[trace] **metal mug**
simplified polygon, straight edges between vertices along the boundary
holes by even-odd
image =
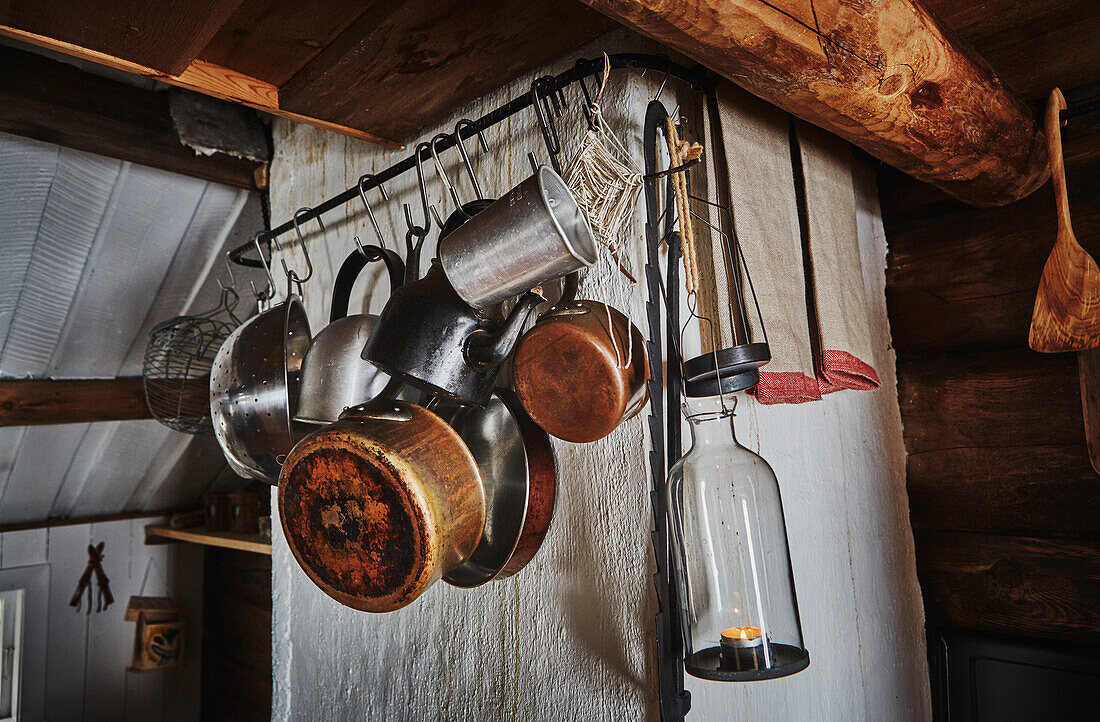
[[[523,293],[543,283],[594,265],[598,258],[596,242],[582,211],[562,178],[547,166],[541,166],[534,174],[438,241],[438,258],[449,282],[460,298],[473,308],[483,312],[501,302]]]

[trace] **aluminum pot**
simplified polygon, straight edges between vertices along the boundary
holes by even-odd
[[[408,605],[445,574],[460,566],[478,546],[485,524],[485,496],[477,464],[458,434],[434,413],[412,403],[379,399],[346,411],[337,422],[304,438],[291,452],[283,468],[278,497],[280,517],[288,545],[303,570],[325,593],[345,605],[362,611],[389,612]]]
[[[501,302],[523,293],[543,283],[594,265],[598,258],[596,242],[582,211],[563,180],[550,168],[542,166],[530,177],[456,228],[439,239],[438,258],[448,279],[460,298],[475,309],[483,312]]]
[[[346,259],[338,272],[334,286],[329,324],[314,337],[302,365],[301,388],[296,419],[303,422],[328,424],[336,421],[344,410],[375,398],[386,387],[390,377],[373,365],[361,359],[360,352],[378,324],[378,317],[371,314],[347,315],[352,287],[363,269],[371,262],[384,261],[388,272],[391,293],[403,283],[404,266],[399,256],[391,250],[369,245],[352,252]]]
[[[254,316],[233,332],[221,346],[212,366],[210,380],[211,414],[215,435],[232,470],[241,476],[276,485],[282,462],[302,433],[301,427],[295,422],[301,367],[311,336],[307,317],[298,296],[290,296],[288,300]]]

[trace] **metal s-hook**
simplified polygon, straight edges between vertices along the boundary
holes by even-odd
[[[359,179],[357,185],[358,191],[366,210],[371,224],[381,247],[385,249],[387,246],[371,206],[367,199],[364,184],[370,180],[375,180],[374,174],[364,174]],[[378,180],[377,185],[384,201],[389,200],[389,196],[382,182]],[[356,243],[360,245],[356,236]]]
[[[234,275],[230,261],[230,255],[231,251],[226,251],[223,258],[229,277],[229,286],[225,285],[220,277],[221,276],[215,278],[220,288],[224,291],[234,289],[236,284]]]
[[[598,131],[599,129],[596,123],[592,97],[587,86],[585,79],[582,75],[578,81],[584,100],[581,110],[584,116],[588,129],[592,131]],[[590,61],[580,59],[576,62],[575,67],[587,67]]]
[[[653,100],[657,101],[659,100],[668,78],[672,68],[672,61],[671,57],[663,56],[667,64],[660,84]],[[646,68],[641,71],[640,77],[645,77],[645,76],[649,68]],[[678,114],[672,113],[673,118]]]
[[[448,139],[449,135],[445,133],[439,133],[431,139],[429,145],[432,157],[438,174],[449,194],[458,212],[464,217],[468,219],[473,217],[464,210],[463,205],[459,196],[440,160],[436,146],[439,141]]]
[[[299,217],[303,214],[312,211],[308,206],[297,209],[293,217],[293,223],[307,266],[307,273],[305,277],[299,276],[296,271],[289,268],[284,257],[280,259],[282,267],[289,280],[293,281],[300,290],[302,285],[312,277],[314,269],[300,225]],[[326,230],[319,214],[315,218],[322,232]],[[272,235],[272,240],[275,244],[277,249],[281,251],[281,247],[276,237]]]
[[[415,166],[422,209],[423,225],[418,225],[413,222],[411,210],[409,204],[403,204],[403,210],[408,230],[423,239],[431,228],[431,218],[429,210],[429,201],[427,195],[426,184],[422,157],[425,150],[431,155],[431,144],[427,142],[422,142],[416,145],[414,156]]]
[[[490,150],[481,130],[476,128],[475,124],[470,119],[461,119],[456,125],[454,131],[455,140],[461,157],[466,170],[474,189],[477,200],[483,200],[484,196],[479,182],[474,170],[469,156],[465,147],[461,132],[464,127],[474,127],[482,152],[486,153]]]
[[[554,171],[560,175],[562,171],[558,158],[561,149],[560,140],[553,119],[553,115],[548,106],[547,96],[543,93],[545,86],[555,79],[551,76],[544,76],[536,79],[532,82],[530,91],[532,107],[535,111],[540,130],[549,155]],[[551,90],[551,94],[555,91]]]
[[[265,259],[259,240],[267,234],[262,231],[253,236],[253,241],[260,259],[260,264],[264,270],[268,280],[268,288],[262,291],[257,291],[254,283],[250,278],[249,282],[250,288],[260,304],[263,304],[270,300],[275,294],[275,284],[271,269],[269,262]]]

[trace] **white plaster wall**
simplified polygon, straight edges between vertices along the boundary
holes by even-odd
[[[556,518],[539,556],[517,577],[469,591],[438,584],[408,608],[384,616],[355,612],[329,599],[303,575],[274,524],[274,719],[483,720],[598,720],[657,719],[652,635],[655,604],[650,579],[648,482],[643,414],[597,444],[554,443],[560,478]],[[771,460],[782,485],[804,633],[812,659],[809,669],[789,679],[743,685],[688,681],[695,698],[691,719],[912,720],[930,717],[921,607],[904,484],[904,454],[884,296],[885,247],[872,180],[865,180],[860,207],[864,272],[882,389],[874,393],[843,392],[800,407],[763,407],[745,401],[738,424],[741,440]],[[278,121],[272,170],[272,209],[276,220],[353,185],[361,174],[382,168],[410,151],[389,151],[309,127]],[[374,242],[360,203],[329,214],[326,237],[309,239],[316,276],[305,288],[306,307],[315,331],[327,320],[331,283],[355,236]],[[488,132],[491,154],[473,153],[485,193],[495,198],[528,175],[527,150],[547,159],[531,111],[524,112]],[[604,101],[605,116],[640,160],[641,120],[661,78],[620,73]],[[416,203],[414,174],[388,186],[393,202],[375,208],[392,244],[404,248],[400,202]],[[532,75],[474,104],[424,137],[450,130],[458,116],[478,116],[529,88]],[[605,268],[584,281],[583,296],[614,301],[618,296]],[[379,311],[388,292],[381,271],[363,282],[363,309]],[[628,306],[637,326],[645,328],[643,290],[639,287]],[[636,225],[628,251],[635,269],[642,268],[641,226]],[[577,51],[579,56],[620,49],[627,41],[619,38]],[[446,196],[428,165],[430,198],[443,210]],[[292,246],[287,253],[293,267],[302,267],[301,251]],[[450,151],[443,160],[457,179],[457,156]],[[676,89],[671,80],[662,97],[672,107]],[[575,102],[569,114],[579,139],[579,110]],[[544,72],[557,72],[573,62],[572,56]]]

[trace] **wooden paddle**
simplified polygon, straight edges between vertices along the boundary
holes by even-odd
[[[1058,232],[1055,245],[1044,266],[1035,302],[1029,336],[1029,345],[1033,350],[1046,353],[1084,350],[1100,346],[1100,270],[1092,257],[1077,243],[1071,227],[1060,135],[1060,111],[1067,106],[1061,90],[1055,88],[1050,95],[1045,117],[1045,130],[1057,206]]]

